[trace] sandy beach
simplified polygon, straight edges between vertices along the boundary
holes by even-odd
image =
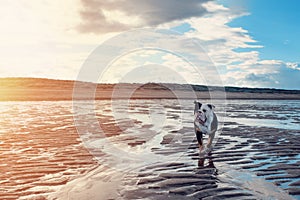
[[[193,100],[183,100],[179,103],[176,99],[154,100],[131,100],[128,107],[125,100],[119,100],[112,106],[111,101],[103,100],[95,102],[95,115],[83,114],[75,127],[74,122],[74,105],[69,101],[1,102],[2,121],[0,138],[1,162],[1,180],[0,195],[1,199],[295,199],[300,199],[300,190],[299,183],[300,179],[299,166],[300,162],[299,131],[300,121],[299,117],[300,103],[294,100],[271,101],[253,100],[229,100],[225,108],[222,101],[215,101],[216,110],[220,123],[220,128],[212,154],[204,158],[199,157],[193,129],[192,116]],[[91,116],[97,119],[105,136],[99,134],[99,127],[91,122]],[[88,126],[88,132],[80,132],[80,127]]]
[[[195,91],[180,85],[145,84],[98,85],[87,83],[80,83],[74,98],[74,82],[36,79],[13,79],[1,85],[0,91],[2,95],[0,104],[1,118],[0,148],[1,154],[1,176],[0,199],[184,199],[263,199],[267,196],[274,199],[300,199],[299,177],[300,151],[298,140],[300,127],[299,113],[300,109],[300,92],[290,91],[234,88],[235,92],[223,92],[217,89],[210,91]],[[207,103],[212,96],[220,123],[213,153],[204,158],[199,157],[192,121],[193,100],[196,98]]]

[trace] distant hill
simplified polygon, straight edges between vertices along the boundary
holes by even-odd
[[[119,90],[119,98],[125,98],[126,90],[134,90],[136,91],[132,98],[176,98],[172,91],[176,91],[180,92],[180,98],[189,98],[191,93],[197,93],[197,98],[210,98],[210,93],[222,93],[226,92],[226,98],[231,99],[300,99],[300,90],[290,90],[266,88],[226,87],[195,85],[184,84],[164,83],[149,83],[145,84],[133,83],[109,84],[100,84],[84,82],[76,82],[76,85],[79,86],[83,94],[80,98],[86,99],[83,92],[89,88],[98,88],[95,97],[97,99],[111,99],[113,92],[117,87]],[[0,101],[29,100],[72,100],[73,90],[75,81],[69,80],[58,80],[39,78],[0,78]]]
[[[204,91],[218,91],[233,92],[237,92],[256,93],[268,93],[287,94],[300,94],[300,90],[287,90],[283,89],[263,88],[254,88],[240,87],[224,86],[226,87],[213,86],[195,85],[183,84],[163,83],[161,88],[162,89],[164,88],[163,86],[168,86],[166,88],[174,89],[179,90],[185,90]],[[143,87],[150,88],[157,88],[158,90],[158,83],[148,83],[143,86]]]

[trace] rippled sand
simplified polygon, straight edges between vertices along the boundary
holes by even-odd
[[[193,199],[263,199],[269,196],[275,199],[285,199],[300,198],[300,155],[299,137],[300,123],[300,101],[228,101],[227,106],[222,102],[214,102],[220,122],[220,128],[212,154],[204,158],[199,158],[192,122],[193,102],[189,100],[133,100],[127,105],[127,101],[117,100],[111,106],[111,101],[97,101],[91,111],[87,101],[73,105],[69,102],[4,102],[0,103],[1,119],[0,148],[1,154],[0,173],[0,199],[44,199]],[[76,126],[73,120],[74,111]]]
[[[93,169],[98,165],[93,158],[81,143],[73,123],[72,107],[70,102],[1,102],[0,107],[1,116],[0,122],[1,126],[0,141],[1,162],[0,163],[0,199],[15,199],[19,198],[24,199],[35,196],[39,194],[47,194],[56,191],[56,187],[62,185],[84,173]]]

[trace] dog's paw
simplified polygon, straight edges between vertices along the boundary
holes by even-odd
[[[209,153],[214,149],[211,147],[205,147],[204,151],[208,154]]]
[[[199,156],[201,157],[205,157],[209,155],[213,149],[211,148],[213,147],[205,147],[203,150],[199,151]]]

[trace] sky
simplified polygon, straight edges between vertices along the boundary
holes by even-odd
[[[67,0],[63,1],[55,0],[2,0],[0,8],[0,56],[0,77],[33,77],[76,80],[91,61],[93,54],[103,58],[92,62],[98,63],[90,74],[96,74],[97,82],[170,82],[248,87],[262,87],[300,90],[300,37],[300,21],[300,0],[278,0],[274,1],[262,0],[183,0]],[[153,30],[167,30],[162,33],[149,34],[145,43],[145,35],[139,35],[139,29],[146,28]],[[113,58],[109,65],[105,65],[101,61],[109,58]],[[196,47],[192,41],[189,47],[189,39],[193,39],[200,46]],[[122,56],[112,57],[122,52]],[[137,45],[142,49],[136,50]],[[146,44],[152,47],[147,49]]]

